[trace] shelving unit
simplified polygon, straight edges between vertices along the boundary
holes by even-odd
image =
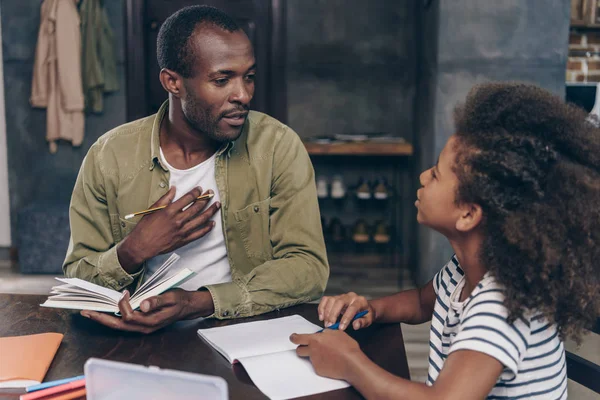
[[[387,206],[388,215],[393,232],[392,240],[386,253],[378,252],[357,253],[347,250],[333,253],[328,245],[332,277],[336,275],[344,280],[366,280],[370,283],[392,286],[395,278],[398,287],[402,286],[408,265],[413,256],[414,246],[411,245],[414,210],[407,207],[413,203],[407,200],[415,196],[410,184],[412,168],[412,156],[414,150],[412,144],[404,142],[366,142],[318,143],[306,142],[305,146],[312,160],[317,176],[325,172],[337,169],[343,173],[345,168],[351,167],[355,170],[387,175],[394,192]],[[337,211],[334,206],[330,204],[324,207],[321,201],[322,214],[327,218],[328,214]]]
[[[411,156],[413,153],[413,146],[408,143],[358,142],[351,143],[332,143],[328,144],[310,143],[304,143],[309,155],[365,156]]]

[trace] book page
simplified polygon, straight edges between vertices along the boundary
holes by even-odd
[[[120,299],[122,295],[115,290],[98,285],[78,278],[54,278],[57,280],[70,285],[76,286],[85,290],[90,294],[95,294],[113,300],[116,305]],[[61,290],[56,288],[52,288],[55,290]],[[93,295],[90,297],[98,297]]]
[[[150,297],[160,294],[169,289],[177,286],[195,274],[194,272],[187,268],[185,268],[176,273],[176,274],[158,282],[155,282],[155,286],[149,287],[146,291],[141,294],[137,294],[130,299],[130,304],[133,310],[138,309],[142,301]]]
[[[122,293],[78,278],[56,278],[58,281],[65,283],[65,285],[56,286],[52,288],[51,295],[41,306],[48,307],[118,313],[118,301],[122,298]],[[133,309],[137,309],[142,301],[147,298],[161,293],[180,284],[195,273],[187,268],[179,271],[170,268],[180,258],[177,254],[173,253],[153,275],[131,296],[130,303]]]
[[[180,255],[173,253],[142,285],[138,288],[136,292],[132,294],[132,298],[137,295],[141,295],[145,292],[151,289],[157,285],[169,276],[173,276],[177,271],[170,268],[174,263],[180,259]]]
[[[199,336],[203,338],[232,363],[236,360],[241,358],[280,352],[295,349],[296,345],[289,341],[289,336],[293,333],[314,333],[320,330],[320,327],[308,321],[300,315],[291,316],[267,320],[243,323],[215,328],[202,329],[198,330]]]
[[[91,302],[89,298],[86,300],[75,300],[73,301],[69,298],[60,299],[60,298],[51,297],[39,306],[43,306],[41,307],[56,308],[78,310],[85,310],[102,312],[117,313],[119,312],[118,306],[114,305],[109,305],[98,302],[93,298]]]
[[[243,365],[247,373],[259,390],[271,399],[288,399],[320,393],[345,388],[350,386],[346,381],[327,378],[318,376],[308,358],[298,357],[295,349],[282,352],[259,356],[239,358],[239,362]]]

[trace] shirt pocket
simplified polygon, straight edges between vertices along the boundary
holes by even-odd
[[[234,212],[237,228],[240,234],[247,257],[252,260],[256,260],[262,263],[272,259],[272,249],[269,231],[270,223],[269,219],[271,198],[253,203],[240,210]]]

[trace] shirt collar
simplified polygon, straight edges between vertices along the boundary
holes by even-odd
[[[151,141],[151,162],[150,171],[154,168],[156,164],[160,165],[162,169],[166,172],[168,171],[165,166],[161,164],[160,157],[160,129],[162,121],[168,109],[168,99],[161,105],[155,117],[152,128]]]

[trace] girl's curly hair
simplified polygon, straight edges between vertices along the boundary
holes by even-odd
[[[510,322],[528,310],[535,310],[557,325],[560,338],[571,337],[579,343],[583,329],[592,325],[600,314],[600,241],[600,130],[583,109],[565,103],[547,91],[529,84],[517,83],[489,83],[475,86],[469,93],[464,104],[455,108],[455,118],[458,154],[454,168],[459,179],[456,201],[481,205],[484,215],[482,225],[485,238],[480,257],[491,273],[506,288],[505,304],[509,311]]]

